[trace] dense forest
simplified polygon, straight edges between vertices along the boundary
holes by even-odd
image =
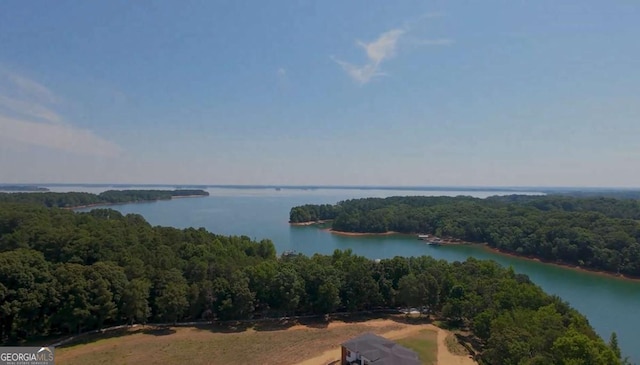
[[[0,202],[29,203],[39,204],[49,207],[71,208],[91,205],[124,203],[163,200],[168,200],[174,197],[195,196],[207,196],[210,194],[203,190],[109,190],[99,194],[95,194],[82,192],[58,193],[53,192],[33,193],[0,193]]]
[[[467,197],[402,197],[357,199],[344,201],[334,205],[308,205],[291,208],[290,222],[322,220],[332,220],[332,229],[339,231],[376,233],[391,231],[406,233],[421,233],[456,238],[472,242],[486,243],[492,247],[518,254],[636,277],[640,276],[640,200],[598,197],[542,196],[512,195],[482,199]]]
[[[419,307],[446,320],[471,329],[479,341],[482,362],[486,364],[591,364],[614,365],[623,363],[615,336],[608,345],[593,331],[586,318],[556,296],[549,296],[525,276],[492,262],[473,259],[452,263],[427,257],[386,259],[373,261],[346,251],[336,251],[331,255],[287,255],[277,258],[273,243],[267,240],[256,242],[245,236],[226,237],[210,233],[204,229],[153,227],[138,215],[124,215],[111,209],[98,209],[85,213],[26,204],[0,203],[0,343],[7,344],[40,337],[75,333],[117,324],[195,320],[217,321],[288,315],[319,314],[380,308]]]
[[[640,200],[640,190],[636,189],[615,189],[611,190],[605,189],[597,189],[589,191],[573,191],[553,192],[553,194],[558,194],[567,196],[578,197],[604,197],[620,199],[631,199]]]

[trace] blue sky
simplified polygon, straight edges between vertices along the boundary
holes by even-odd
[[[3,1],[0,5],[0,182],[83,182],[209,184],[328,184],[347,185],[640,186],[640,4],[634,1],[485,1],[481,2],[413,1],[364,1],[59,1],[51,2]]]

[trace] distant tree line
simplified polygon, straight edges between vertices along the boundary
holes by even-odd
[[[140,215],[124,215],[111,209],[98,209],[85,213],[26,204],[2,203],[0,207],[0,343],[7,344],[40,337],[82,332],[112,325],[153,321],[171,322],[185,320],[232,320],[271,316],[315,314],[383,308],[418,307],[452,322],[470,327],[481,345],[483,363],[496,365],[519,364],[623,364],[615,339],[609,346],[593,330],[586,318],[556,296],[547,295],[527,277],[490,261],[469,260],[451,263],[427,257],[389,259],[374,261],[338,249],[331,255],[289,255],[278,258],[271,241],[254,242],[245,236],[220,236],[201,229],[177,229],[150,225]]]
[[[603,197],[621,199],[629,199],[640,200],[640,189],[596,189],[589,191],[567,191],[559,192],[556,194],[574,197]]]
[[[374,233],[392,231],[404,233],[420,233],[451,237],[473,242],[486,242],[489,246],[517,254],[537,257],[546,260],[562,262],[594,269],[640,277],[640,201],[600,197],[582,198],[563,196],[530,196],[514,195],[482,199],[467,197],[402,197],[357,199],[340,202],[332,207],[308,205],[291,208],[290,220],[294,223],[307,216],[317,216],[321,219],[333,219],[331,228],[338,231]]]
[[[0,202],[28,203],[39,204],[48,207],[70,208],[91,205],[123,203],[146,201],[167,200],[173,197],[192,196],[207,196],[210,194],[203,190],[110,190],[97,194],[79,192],[59,193],[53,192],[31,193],[0,193]]]
[[[519,195],[495,196],[485,199],[489,201],[497,201],[507,203],[517,203],[522,205],[532,207],[544,211],[588,212],[596,212],[601,213],[608,217],[640,220],[640,200],[600,196],[594,197],[587,195],[579,197],[580,193],[573,193],[579,196],[550,195],[546,196]]]
[[[0,191],[9,192],[44,192],[49,191],[49,189],[45,187],[41,187],[33,185],[4,185],[0,184]]]

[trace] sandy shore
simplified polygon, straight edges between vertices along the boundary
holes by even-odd
[[[344,236],[380,236],[401,235],[408,235],[406,234],[405,234],[393,231],[389,231],[380,233],[373,233],[351,232],[347,232],[334,230],[330,228],[323,229],[333,234]]]
[[[412,233],[403,233],[394,231],[390,231],[378,233],[354,232],[349,232],[334,230],[330,228],[325,228],[324,231],[327,231],[333,234],[344,236],[388,236],[392,235],[405,236],[409,236],[416,237],[416,240],[418,234]],[[453,239],[442,239],[438,241],[439,245],[470,245],[475,243],[460,240],[455,242]]]
[[[289,222],[290,225],[295,226],[308,226],[320,224],[324,224],[332,221],[328,220],[317,220],[319,221],[300,222]]]

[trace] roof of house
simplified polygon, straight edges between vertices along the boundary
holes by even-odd
[[[418,357],[417,353],[383,337],[370,333],[366,333],[342,344],[342,346],[353,352],[357,353],[369,360],[371,364],[380,365],[420,365],[421,363]]]

